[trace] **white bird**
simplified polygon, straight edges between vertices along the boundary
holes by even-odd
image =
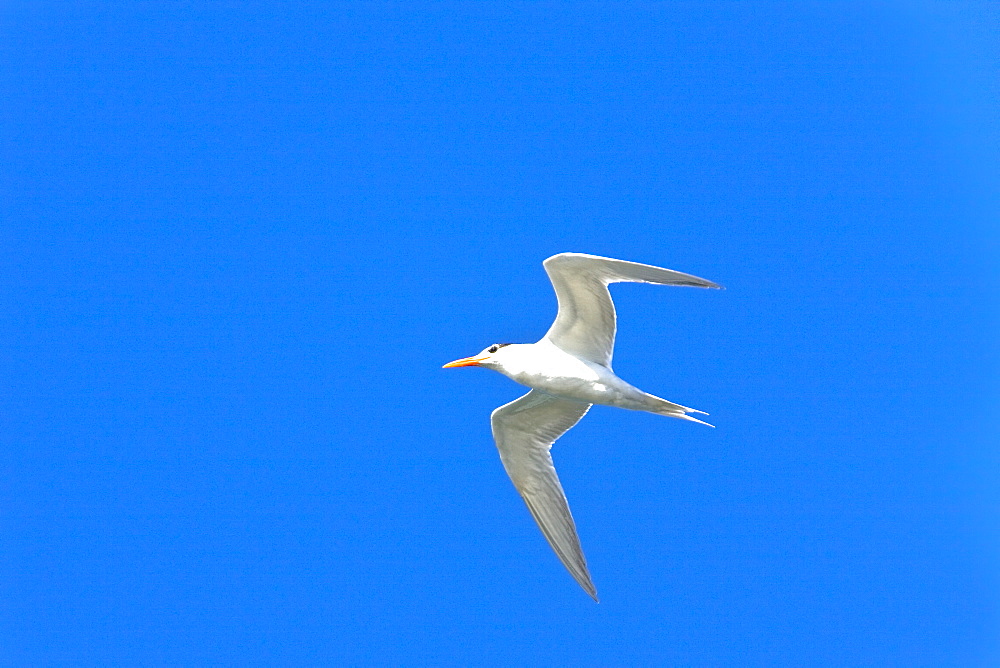
[[[648,265],[577,253],[561,253],[548,258],[543,264],[558,297],[558,315],[544,338],[533,344],[493,344],[476,355],[452,361],[442,367],[482,366],[499,372],[532,389],[522,397],[496,409],[491,416],[492,430],[504,467],[553,550],[583,589],[596,601],[596,595],[570,510],[550,455],[551,445],[585,415],[593,403],[653,413],[708,424],[686,414],[705,412],[678,405],[642,391],[620,379],[611,368],[616,326],[616,313],[607,285],[618,282],[634,282],[721,289],[721,285],[684,273]]]

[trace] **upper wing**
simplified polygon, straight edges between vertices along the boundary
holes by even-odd
[[[504,467],[549,543],[565,566],[584,590],[596,600],[596,591],[591,579],[569,507],[554,467],[549,451],[553,442],[578,422],[589,409],[590,405],[560,399],[533,389],[527,394],[495,410],[491,416],[492,430]]]
[[[637,282],[710,288],[720,288],[719,284],[687,274],[654,266],[577,253],[562,253],[548,258],[543,264],[557,295],[558,313],[554,323],[544,337],[564,351],[595,363],[610,366],[613,350],[616,328],[615,310],[607,285],[617,282]]]

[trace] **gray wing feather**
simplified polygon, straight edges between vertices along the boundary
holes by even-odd
[[[555,321],[544,337],[563,350],[586,360],[611,367],[616,328],[615,310],[607,285],[618,282],[635,282],[708,288],[722,288],[718,284],[692,275],[648,265],[577,253],[562,253],[546,259],[543,264],[557,295],[558,313]]]
[[[589,409],[590,405],[557,398],[532,389],[528,394],[495,410],[491,416],[493,434],[505,469],[549,543],[567,569],[585,591],[597,600],[596,591],[591,579],[569,507],[551,458],[550,449],[553,443],[580,420]]]

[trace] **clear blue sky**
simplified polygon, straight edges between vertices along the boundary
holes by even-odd
[[[998,665],[1000,661],[1000,232],[1000,54],[996,5],[959,3],[181,3],[9,2],[1,9],[0,128],[0,664],[34,664],[789,665]],[[490,435],[489,412],[522,391],[497,373],[439,366],[498,341],[531,342],[548,329],[556,304],[540,261],[560,251],[586,252],[665,266],[723,283],[722,293],[628,284],[613,289],[621,322],[615,370],[651,393],[710,412],[715,428],[598,407],[553,449],[602,601],[591,602],[553,556],[503,471]]]

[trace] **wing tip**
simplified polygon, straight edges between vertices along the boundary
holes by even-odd
[[[596,603],[600,603],[596,588],[591,579],[585,563],[583,564],[584,572],[577,572],[564,561],[563,564],[577,583]],[[557,554],[562,560],[562,555]]]
[[[581,587],[596,603],[600,603],[595,586],[589,576],[589,571],[581,574],[574,573],[570,571],[574,578]]]
[[[581,587],[595,602],[600,603],[595,585],[594,585],[585,561],[582,564],[582,571],[578,572],[572,569],[567,568]]]

